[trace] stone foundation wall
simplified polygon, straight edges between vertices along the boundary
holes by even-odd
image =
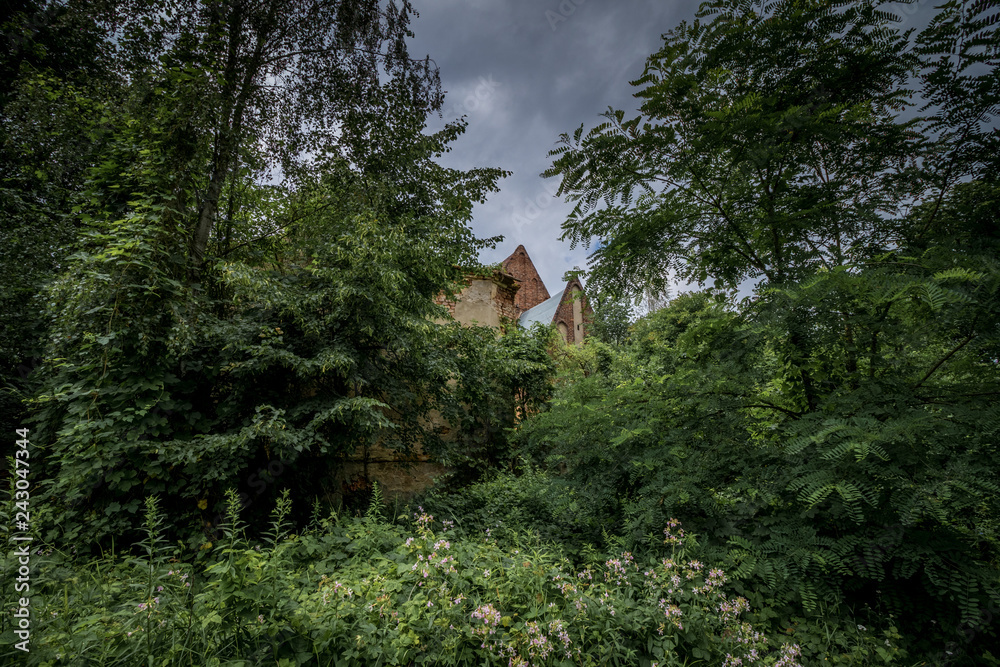
[[[408,466],[400,461],[376,461],[367,463],[367,471],[364,463],[360,461],[348,461],[343,464],[334,479],[334,487],[340,490],[338,500],[343,501],[348,494],[355,490],[359,480],[363,480],[365,487],[373,481],[377,481],[385,498],[392,499],[406,500],[430,488],[436,479],[450,470],[444,466],[428,461],[413,462]]]

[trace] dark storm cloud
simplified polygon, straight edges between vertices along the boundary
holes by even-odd
[[[443,118],[432,129],[466,114],[469,128],[443,160],[449,166],[466,169],[476,166],[497,166],[513,172],[486,204],[475,206],[473,228],[479,237],[503,235],[506,239],[482,259],[494,263],[508,256],[520,242],[526,246],[550,292],[560,288],[564,271],[586,264],[587,250],[560,241],[561,225],[571,207],[553,196],[559,179],[542,179],[539,174],[551,164],[547,154],[555,146],[561,132],[571,132],[583,123],[588,130],[600,121],[598,115],[610,106],[633,115],[639,106],[627,81],[640,77],[646,57],[661,47],[661,35],[684,20],[692,20],[700,2],[690,0],[414,0],[420,15],[413,23],[412,55],[430,55],[439,65],[446,95]],[[889,5],[903,19],[899,27],[921,29],[933,13],[933,2]]]
[[[505,240],[482,258],[487,262],[501,261],[523,242],[550,291],[559,290],[564,272],[586,264],[586,251],[559,240],[561,225],[571,207],[554,197],[558,179],[542,179],[539,174],[551,164],[547,154],[556,145],[559,135],[584,124],[589,128],[599,122],[598,114],[611,106],[633,112],[638,108],[628,81],[640,76],[646,57],[660,46],[660,35],[695,13],[697,1],[609,0],[416,0],[419,17],[414,22],[413,56],[429,55],[439,64],[445,95],[444,118],[430,129],[465,114],[469,128],[446,157],[446,164],[459,168],[494,165],[513,172],[485,205],[476,205],[473,227],[479,237],[503,235]]]

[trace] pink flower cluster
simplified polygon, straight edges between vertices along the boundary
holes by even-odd
[[[423,578],[429,578],[436,568],[443,572],[452,573],[457,573],[455,566],[456,560],[454,556],[439,556],[437,552],[439,549],[450,550],[451,546],[450,542],[446,540],[439,540],[433,546],[433,551],[426,557],[422,554],[417,554],[417,561],[411,567],[411,572],[420,569]],[[416,542],[417,538],[409,537],[404,544],[407,548],[415,545],[416,550],[421,550],[425,547],[421,542]],[[418,582],[418,586],[422,587],[424,583]]]
[[[743,622],[738,626],[734,637],[735,641],[741,644],[754,646],[766,644],[767,640],[763,634],[755,630],[749,623]]]
[[[797,659],[801,653],[800,647],[796,644],[783,644],[781,651],[781,655],[779,659],[775,664],[774,667],[801,667]]]
[[[727,581],[727,578],[724,572],[720,569],[711,569],[706,580],[706,587],[713,588],[719,587]]]
[[[622,565],[620,559],[609,559],[605,564],[608,569],[605,573],[605,581],[611,582],[612,581],[617,584],[628,584],[628,573]]]
[[[191,583],[186,581],[189,575],[179,570],[175,571],[173,570],[168,571],[168,576],[174,576],[178,577],[179,581],[184,583],[184,587],[190,587]]]
[[[484,624],[489,630],[489,634],[495,634],[495,629],[501,619],[500,613],[494,608],[492,604],[486,604],[476,608],[471,615],[472,618],[482,620]]]
[[[430,527],[434,520],[434,517],[424,512],[422,506],[418,506],[419,512],[414,514],[418,529],[421,532],[426,532],[430,530]]]
[[[152,612],[159,603],[159,596],[152,598],[151,602],[146,602],[138,604],[136,614],[141,612],[146,611]]]
[[[526,627],[528,635],[527,647],[529,656],[543,660],[552,652],[554,648],[548,637],[542,630],[538,622],[527,622]]]
[[[664,530],[665,538],[664,543],[679,545],[683,543],[685,535],[684,530],[679,528],[680,522],[672,518],[667,522],[667,526]]]
[[[725,600],[720,604],[718,608],[724,622],[730,622],[742,613],[749,609],[749,603],[745,598],[740,597],[730,600]]]
[[[727,581],[727,577],[723,571],[719,569],[712,569],[709,573],[705,580],[704,586],[700,588],[697,587],[691,590],[695,594],[707,594],[720,587]]]
[[[564,628],[562,620],[554,620],[549,623],[549,632],[555,635],[563,644],[564,649],[568,650],[571,644],[571,640],[565,628]],[[567,658],[571,657],[567,652]]]
[[[324,605],[328,604],[329,596],[334,593],[339,593],[342,599],[345,598],[352,598],[354,594],[353,590],[336,580],[331,587],[326,587],[324,591],[322,600]],[[328,578],[324,575],[320,583],[320,587],[324,588],[328,580]]]
[[[676,627],[681,630],[683,630],[683,625],[681,619],[683,612],[677,605],[671,604],[667,599],[660,599],[658,603],[659,608],[662,609],[667,620]]]

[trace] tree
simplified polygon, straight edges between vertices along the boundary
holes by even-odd
[[[382,90],[392,88],[403,108],[440,109],[441,95],[437,73],[429,60],[411,60],[405,45],[412,8],[409,2],[383,4],[375,0],[275,2],[164,0],[160,2],[114,2],[97,13],[98,19],[116,45],[118,74],[129,81],[141,107],[155,109],[167,89],[159,86],[171,77],[182,77],[187,83],[183,96],[175,89],[171,104],[182,103],[188,122],[176,128],[175,141],[198,136],[202,143],[198,164],[191,164],[178,182],[193,185],[198,197],[177,204],[191,207],[189,261],[194,272],[203,265],[227,182],[246,168],[260,177],[278,168],[290,179],[305,171],[312,153],[334,149],[359,156],[369,139],[364,119],[384,110]]]
[[[594,308],[592,331],[593,335],[603,342],[609,344],[619,344],[624,343],[628,336],[628,331],[632,315],[632,304],[626,299],[605,293],[591,293],[590,300]]]
[[[626,501],[623,515],[649,518],[649,529],[672,508],[681,520],[724,529],[738,573],[760,578],[769,594],[791,591],[808,610],[819,600],[903,611],[918,625],[912,610],[933,607],[945,634],[983,625],[978,612],[996,600],[997,496],[993,406],[1000,391],[996,362],[1000,320],[995,161],[998,132],[992,125],[1000,103],[996,58],[1000,45],[991,3],[947,3],[922,34],[899,33],[881,3],[789,0],[773,3],[719,1],[704,5],[698,20],[669,32],[637,82],[643,115],[632,119],[612,109],[593,131],[565,136],[546,175],[562,177],[561,192],[578,203],[563,228],[574,243],[598,239],[591,280],[632,295],[669,269],[681,277],[731,288],[749,279],[760,282],[733,322],[713,318],[664,352],[672,365],[647,369],[654,376],[602,401],[612,419],[600,427],[624,458],[617,486],[599,493]],[[581,433],[574,428],[561,447],[582,457]],[[919,104],[926,116],[908,118],[902,111]],[[720,448],[739,455],[719,457]]]
[[[0,19],[5,46],[0,56],[0,188],[0,271],[5,285],[0,294],[0,423],[7,432],[25,424],[24,398],[31,393],[29,377],[40,361],[47,326],[37,294],[64,262],[83,227],[80,220],[68,214],[106,135],[101,126],[98,99],[115,100],[120,92],[107,69],[106,51],[96,22],[80,3],[51,3],[25,1],[7,3]]]
[[[597,279],[631,290],[671,269],[681,278],[703,282],[711,276],[730,288],[749,278],[779,283],[856,259],[865,249],[887,245],[881,213],[895,209],[911,185],[906,176],[906,160],[912,153],[910,123],[898,121],[895,111],[909,96],[903,85],[915,64],[903,37],[885,26],[887,15],[876,3],[783,2],[767,4],[706,3],[699,16],[713,21],[682,25],[666,34],[663,48],[649,58],[637,95],[643,101],[641,116],[626,120],[624,112],[608,110],[605,121],[584,136],[582,126],[551,154],[556,158],[545,176],[563,176],[559,191],[578,203],[563,228],[574,243],[602,240],[594,255]]]
[[[417,446],[440,452],[444,446],[428,418],[435,412],[461,416],[457,448],[475,429],[498,430],[499,404],[464,405],[462,392],[487,391],[492,381],[513,414],[511,378],[531,371],[509,354],[431,322],[444,312],[433,301],[442,290],[452,290],[485,244],[468,230],[472,202],[482,200],[504,173],[497,169],[453,170],[434,162],[465,127],[456,122],[435,135],[424,135],[426,115],[441,105],[435,70],[429,61],[412,61],[405,51],[410,6],[369,2],[177,2],[97,7],[114,71],[126,93],[118,105],[96,105],[111,131],[75,200],[74,215],[88,228],[73,256],[45,294],[50,325],[41,384],[34,398],[39,446],[44,446],[50,525],[60,538],[106,538],[129,530],[146,494],[160,494],[176,530],[194,545],[213,533],[224,487],[238,485],[250,500],[290,486],[303,509],[325,494],[330,471],[344,455],[376,443],[406,452]],[[487,382],[462,364],[473,348],[497,370]],[[273,168],[284,175],[280,184],[266,179]]]

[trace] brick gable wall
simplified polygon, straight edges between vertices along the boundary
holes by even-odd
[[[515,316],[519,317],[522,313],[550,298],[550,295],[522,244],[514,251],[502,264],[504,272],[512,276],[520,285],[514,299]]]
[[[588,325],[592,322],[593,312],[588,303],[582,285],[578,279],[574,278],[567,285],[563,293],[563,297],[553,318],[553,322],[558,326],[562,322],[566,327],[566,344],[574,344],[582,342],[587,333]]]

